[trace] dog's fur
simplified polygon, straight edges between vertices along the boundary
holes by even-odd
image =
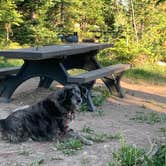
[[[66,132],[68,127],[67,122],[69,119],[69,115],[74,113],[74,110],[78,108],[76,107],[82,102],[80,90],[78,86],[76,85],[69,85],[57,91],[49,96],[45,99],[33,105],[26,108],[21,109],[14,112],[5,119],[1,119],[0,122],[0,129],[2,136],[2,138],[9,140],[11,142],[16,143],[25,141],[29,139],[30,137],[32,140],[39,141],[45,141],[52,140],[56,137],[57,137],[60,132],[61,134]]]

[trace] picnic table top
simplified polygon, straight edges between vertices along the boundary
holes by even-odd
[[[58,45],[44,46],[38,47],[38,49],[35,47],[30,48],[18,49],[10,50],[0,51],[0,56],[6,57],[8,58],[12,58],[28,60],[39,60],[53,58],[66,57],[64,56],[74,55],[78,54],[85,53],[95,50],[100,50],[106,48],[112,47],[114,45],[110,44],[92,43],[75,43],[73,44]]]

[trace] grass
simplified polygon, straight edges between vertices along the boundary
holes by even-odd
[[[103,116],[104,114],[104,113],[100,108],[104,103],[106,100],[106,98],[110,96],[110,94],[108,90],[104,87],[95,87],[92,92],[92,99],[95,106],[98,107],[97,112],[96,110],[96,115],[99,116]],[[88,105],[85,103],[83,103],[80,108],[80,112],[87,112],[88,110]]]
[[[27,165],[26,163],[26,166],[40,166],[44,164],[44,159],[39,159],[37,160],[36,160]],[[25,164],[19,164],[17,163],[13,166],[25,166]]]
[[[23,62],[22,60],[8,59],[1,57],[0,58],[0,68],[9,67],[20,66],[24,63]]]
[[[27,150],[22,150],[24,151],[21,151],[17,154],[24,156],[28,156],[33,152],[31,152]]]
[[[111,134],[102,133],[98,133],[93,129],[90,127],[85,125],[82,129],[82,133],[83,131],[86,135],[85,136],[87,139],[97,143],[101,143],[106,141],[115,139],[119,139],[121,138],[120,134],[111,135]]]
[[[94,129],[93,129],[90,127],[85,125],[84,127],[83,125],[82,132],[89,134],[93,134],[95,132]]]
[[[157,123],[166,123],[166,114],[162,113],[150,112],[151,113],[137,112],[135,116],[136,117],[131,118],[131,120],[134,120],[138,122],[144,123],[153,124],[153,125]]]
[[[140,67],[136,67],[131,69],[127,71],[126,70],[125,76],[130,79],[135,81],[136,82],[140,80],[143,81],[147,82],[151,84],[153,84],[162,85],[166,83],[166,67],[159,66],[155,65],[154,66],[148,65],[146,66]]]
[[[108,134],[104,133],[93,133],[95,134],[90,134],[86,135],[86,137],[87,139],[97,143],[100,143],[105,142],[109,140],[114,140],[112,139],[116,140],[114,139],[120,139],[120,135],[119,134],[113,135]]]
[[[136,82],[140,81],[139,80],[147,82],[153,84],[165,84],[166,82],[166,67],[164,66],[160,66],[156,64],[145,63],[145,64],[140,66],[138,65],[129,70],[125,72],[125,77],[126,77]],[[22,60],[8,59],[6,59],[2,57],[0,59],[0,68],[5,67],[20,66],[23,62]],[[114,62],[111,58],[111,56],[98,56],[98,59],[101,65],[102,64],[104,66],[113,65],[111,64],[116,63],[118,62]],[[78,69],[73,69],[68,71],[69,74],[74,75],[78,74],[86,72],[84,71],[86,70]]]
[[[31,165],[28,166],[39,166],[44,163],[44,159],[38,159],[40,160],[36,160],[29,164]]]
[[[98,133],[90,127],[89,126],[85,126],[82,128],[82,132],[86,134],[87,135],[84,135],[85,138],[92,141],[97,143],[101,143],[106,141],[116,139],[121,139],[120,134],[110,135],[111,134],[102,133]],[[67,140],[66,140],[63,142],[59,143],[55,145],[57,149],[57,150],[62,151],[63,154],[68,156],[75,155],[79,150],[83,149],[83,145],[79,139],[72,138]]]
[[[152,84],[163,85],[166,83],[166,67],[164,66],[160,66],[154,63],[145,62],[144,65],[141,65],[137,64],[136,66],[129,70],[125,72],[125,77],[130,79],[135,82],[142,81]],[[107,66],[118,63],[114,60],[111,58],[113,57],[106,54],[104,56],[100,55],[98,57],[99,62],[104,66]],[[117,62],[120,63],[127,63],[125,62]]]
[[[118,150],[118,151],[113,153],[113,157],[116,163],[117,163],[122,166],[130,166],[139,165],[140,163],[140,159],[144,154],[145,153],[143,149],[139,149],[136,147],[131,145],[125,144]]]
[[[166,128],[163,127],[162,129],[161,127],[159,131],[164,135],[162,136],[166,137]]]
[[[166,164],[166,144],[161,144],[157,146],[157,150],[155,152],[151,151],[150,154],[146,153],[145,154],[145,149],[139,148],[133,145],[130,145],[124,142],[123,142],[119,150],[115,152],[113,152],[113,161],[106,164],[106,166],[165,166]]]
[[[69,140],[65,140],[64,142],[56,144],[57,151],[58,150],[59,150],[63,152],[63,154],[68,155],[68,156],[76,154],[77,151],[82,149],[83,147],[83,145],[80,140],[76,139],[67,139]]]

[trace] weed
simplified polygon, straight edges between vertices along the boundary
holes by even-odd
[[[144,122],[149,124],[164,123],[166,122],[166,114],[162,113],[150,112],[152,113],[137,112],[135,116],[136,117],[131,118],[131,120],[135,120],[139,122]]]
[[[84,126],[82,130],[82,132],[86,133],[85,137],[89,140],[93,140],[91,141],[99,143],[102,142],[104,142],[111,139],[111,140],[114,139],[118,139],[122,138],[120,136],[120,134],[110,135],[111,134],[102,133],[98,133],[96,132],[91,128],[87,126]]]
[[[81,165],[84,166],[85,166],[89,165],[89,161],[90,162],[88,158],[83,158],[81,161]]]
[[[122,145],[122,146],[117,152],[113,153],[113,157],[118,161],[120,161],[121,165],[130,166],[137,165],[140,161],[139,162],[140,157],[142,157],[144,153],[144,150],[143,149],[139,149],[131,145],[125,144]]]
[[[166,164],[166,144],[162,145],[163,144],[158,145],[157,149],[158,150],[154,152],[156,153],[151,152],[153,153],[152,155],[148,154],[145,153],[145,149],[139,148],[135,146],[127,144],[125,143],[127,142],[123,142],[121,145],[121,147],[118,151],[114,152],[113,153],[113,162],[109,162],[105,165],[108,166],[165,166]]]
[[[105,115],[104,111],[101,109],[97,109],[99,110],[95,111],[95,114],[92,115],[99,116],[100,117]]]
[[[137,80],[142,80],[151,84],[161,84],[161,85],[166,83],[166,77],[165,72],[166,74],[166,68],[161,66],[149,64],[145,64],[147,65],[144,65],[140,67],[136,67],[129,70],[125,72],[125,76],[131,79],[132,80],[139,81]]]
[[[24,151],[21,151],[18,153],[19,155],[28,156],[32,153],[31,152],[27,150],[22,150]]]
[[[63,160],[63,158],[59,157],[51,157],[50,159],[51,161],[56,160]]]
[[[166,138],[166,128],[160,128],[160,133],[161,131]]]
[[[86,138],[93,141],[94,142],[98,142],[96,143],[103,142],[104,142],[109,139],[109,135],[108,135],[104,133],[99,133],[91,135],[86,135]]]
[[[146,107],[143,103],[143,105],[141,105],[141,108],[146,109]]]
[[[82,132],[90,134],[94,133],[94,130],[90,127],[85,125],[82,129]]]
[[[106,99],[106,97],[102,95],[96,95],[98,96],[93,96],[92,98],[94,105],[98,107],[101,106],[102,106]]]
[[[151,159],[148,160],[147,162],[148,162],[155,166],[166,166],[166,144],[161,144],[158,149],[159,150],[155,153],[156,154],[152,156]]]
[[[72,155],[76,154],[77,149],[78,150],[81,150],[83,147],[83,145],[80,140],[76,139],[69,139],[67,140],[66,140],[63,142],[56,145],[57,150],[63,151],[62,152],[66,155]]]
[[[44,159],[41,159],[34,161],[32,163],[31,162],[29,166],[39,166],[44,163]]]
[[[25,165],[17,163],[16,163],[12,166],[25,166]],[[9,163],[8,165],[10,165]]]
[[[87,112],[88,111],[88,107],[87,103],[82,103],[79,110],[81,112]]]
[[[96,107],[101,107],[104,103],[107,97],[110,96],[109,91],[104,88],[95,87],[94,90],[92,97],[93,102]],[[88,107],[87,103],[83,103],[80,108],[80,112],[86,112],[88,111]],[[103,114],[103,112],[99,110],[97,113],[100,113],[97,115],[102,116]]]
[[[110,95],[110,93],[106,87],[102,86],[103,87],[100,86],[92,88],[95,89],[93,90],[99,92],[105,97],[109,97]]]

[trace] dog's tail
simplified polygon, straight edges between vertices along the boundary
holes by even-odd
[[[6,122],[5,124],[5,119],[0,119],[0,131],[4,130],[6,125],[5,126]]]

